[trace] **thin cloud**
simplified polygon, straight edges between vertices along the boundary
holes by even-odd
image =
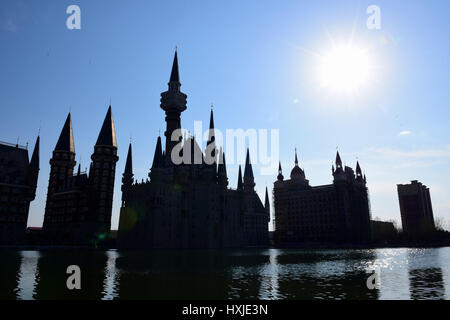
[[[403,131],[399,133],[399,136],[405,136],[410,135],[413,133],[411,131],[405,130],[407,131]]]
[[[363,153],[369,156],[371,155],[373,156],[392,159],[398,158],[405,159],[415,159],[438,158],[450,158],[450,146],[439,148],[431,148],[415,150],[407,151],[388,148],[370,147]]]

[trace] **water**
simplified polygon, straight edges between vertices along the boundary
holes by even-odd
[[[276,249],[225,251],[135,251],[55,250],[33,251],[0,251],[0,299],[207,299],[450,299],[450,248],[424,249],[406,249],[349,250],[310,250]],[[67,277],[66,270],[68,265],[78,265],[81,269],[81,290],[68,290],[66,286]],[[376,287],[370,291],[367,285],[367,278],[374,274],[371,270],[375,270]]]

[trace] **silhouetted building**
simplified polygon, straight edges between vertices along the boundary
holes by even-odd
[[[401,184],[397,185],[403,232],[410,235],[426,234],[435,231],[435,227],[432,207],[429,188],[416,180],[415,180],[408,184],[403,185]]]
[[[396,239],[397,233],[397,232],[393,223],[392,222],[380,221],[371,220],[371,222],[372,240],[377,243],[383,243],[391,241]]]
[[[365,175],[363,176],[359,163],[357,163],[356,173],[349,167],[343,167],[339,153],[337,153],[335,164],[337,168],[331,168],[334,179],[333,184],[313,187],[305,177],[304,171],[298,166],[297,152],[295,158],[295,165],[291,172],[289,180],[285,180],[282,172],[281,163],[279,167],[279,174],[274,186],[275,230],[276,241],[280,244],[323,243],[367,243],[370,239],[370,213],[368,193]]]
[[[161,107],[166,113],[165,151],[163,151],[161,137],[158,137],[152,165],[149,175],[150,180],[140,182],[133,182],[132,157],[132,149],[130,143],[125,170],[122,181],[122,206],[120,215],[118,241],[120,247],[175,248],[225,248],[249,246],[268,246],[268,224],[270,217],[268,203],[264,206],[254,189],[255,185],[251,162],[248,149],[243,180],[240,167],[237,190],[229,189],[224,153],[219,149],[217,162],[217,150],[215,140],[213,111],[211,110],[209,136],[205,155],[194,137],[186,136],[177,141],[172,141],[171,137],[175,130],[181,129],[181,114],[186,108],[186,95],[180,91],[180,86],[177,53],[175,54],[168,91],[161,93]],[[181,146],[178,153],[188,160],[176,165],[171,157],[173,149]],[[212,156],[212,162],[206,160],[206,152]]]
[[[39,137],[38,135],[32,156],[31,161],[29,161],[28,152],[27,148],[21,146],[5,143],[0,143],[0,244],[6,244],[11,245],[22,244],[25,238],[30,202],[35,199],[36,190],[39,170]]]
[[[71,118],[69,113],[49,163],[51,167],[43,228],[47,243],[59,245],[92,245],[106,238],[110,231],[114,181],[115,175],[115,167],[118,160],[117,153],[117,145],[112,113],[110,105],[91,157],[92,161],[90,165],[89,174],[81,171],[80,164],[76,174],[74,174],[75,160],[75,150]]]

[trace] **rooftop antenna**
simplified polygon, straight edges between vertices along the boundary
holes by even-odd
[[[17,139],[16,147],[18,147],[20,136],[18,136]]]

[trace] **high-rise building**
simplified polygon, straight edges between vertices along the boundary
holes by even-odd
[[[415,180],[408,184],[401,184],[397,185],[403,232],[410,235],[426,234],[435,231],[435,227],[432,207],[429,188],[416,180]]]
[[[58,245],[94,245],[108,236],[110,231],[114,182],[115,176],[115,167],[118,160],[117,151],[117,145],[111,106],[108,110],[92,154],[89,174],[81,171],[80,163],[75,175],[74,170],[76,164],[75,157],[75,149],[71,117],[70,112],[66,120],[50,161],[50,173],[43,228],[44,237],[47,243]]]
[[[38,135],[30,162],[27,148],[16,144],[0,143],[0,245],[19,245],[24,243],[30,203],[35,198],[39,169],[39,150],[40,138]]]
[[[120,247],[133,248],[233,248],[249,246],[268,246],[268,225],[270,216],[267,196],[265,207],[256,192],[251,161],[248,149],[243,178],[240,166],[237,189],[228,189],[228,179],[224,151],[216,148],[213,110],[210,115],[209,134],[205,154],[194,137],[186,136],[173,140],[172,136],[181,126],[181,113],[187,109],[186,104],[187,96],[180,91],[180,84],[177,53],[175,53],[168,89],[161,94],[161,108],[166,114],[165,149],[163,151],[162,138],[158,137],[152,165],[148,180],[140,182],[135,181],[132,167],[132,148],[130,143],[122,184],[122,205],[119,224],[118,243]],[[181,163],[174,162],[172,158],[173,153],[184,157]]]
[[[370,241],[370,213],[368,191],[365,177],[358,162],[356,168],[356,175],[349,166],[344,167],[338,151],[335,163],[336,167],[332,166],[332,172],[334,179],[333,184],[320,186],[311,186],[305,176],[304,170],[300,168],[297,155],[295,151],[295,164],[288,180],[284,179],[280,162],[277,180],[274,184],[275,234],[275,241],[281,245],[316,243],[366,243]]]

